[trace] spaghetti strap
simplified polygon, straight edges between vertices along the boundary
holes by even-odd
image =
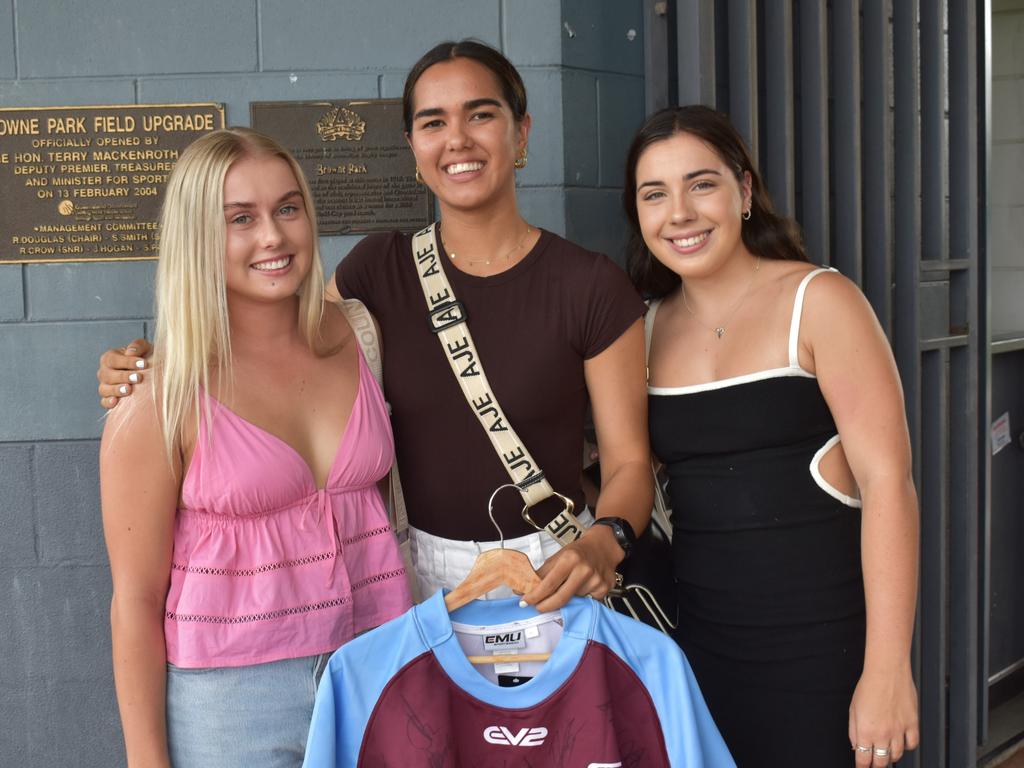
[[[796,293],[792,314],[788,348],[789,356],[789,367],[794,368],[799,368],[798,349],[798,341],[803,301],[806,288],[811,279],[824,272],[836,272],[836,269],[829,267],[821,267],[810,272],[803,278]]]

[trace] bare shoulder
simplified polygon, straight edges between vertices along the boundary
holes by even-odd
[[[868,320],[876,322],[874,313],[865,296],[857,285],[839,272],[830,270],[816,275],[806,286],[803,304],[803,323],[810,330],[822,323],[830,323],[835,321]],[[809,269],[804,271],[804,276],[813,270]]]

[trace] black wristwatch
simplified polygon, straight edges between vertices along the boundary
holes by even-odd
[[[617,517],[600,517],[594,521],[593,525],[604,525],[611,529],[618,545],[621,547],[624,553],[624,560],[628,558],[635,543],[637,538],[631,525],[627,520]]]

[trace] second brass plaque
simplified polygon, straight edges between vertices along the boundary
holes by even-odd
[[[428,189],[415,181],[415,160],[404,138],[401,100],[254,102],[250,105],[253,128],[274,137],[292,152],[302,167],[312,189],[321,234],[354,234],[394,230],[415,231],[432,222],[432,202]]]

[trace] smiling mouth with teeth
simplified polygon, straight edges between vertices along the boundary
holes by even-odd
[[[271,271],[281,269],[287,266],[291,262],[292,258],[291,256],[285,256],[281,258],[269,261],[265,261],[254,264],[251,265],[251,268],[261,271]]]
[[[705,232],[691,237],[676,239],[672,239],[673,244],[681,248],[691,247],[700,244],[708,238],[710,232]]]
[[[482,169],[484,164],[481,162],[463,162],[461,163],[455,163],[446,167],[445,170],[448,175],[454,175],[462,173],[474,171]]]

